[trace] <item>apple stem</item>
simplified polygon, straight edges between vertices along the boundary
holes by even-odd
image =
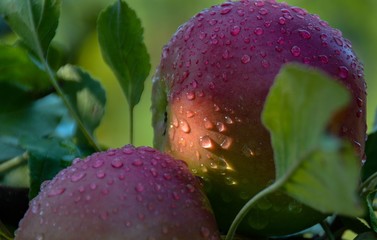
[[[129,115],[129,123],[130,121],[129,128],[130,140],[130,144],[133,144],[134,138],[134,108],[130,106]]]

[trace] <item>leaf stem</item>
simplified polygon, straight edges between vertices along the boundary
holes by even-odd
[[[129,115],[129,126],[130,130],[129,128],[130,140],[130,144],[133,144],[134,142],[134,108],[130,106]]]
[[[25,154],[18,156],[11,159],[1,164],[0,165],[0,175],[7,172],[12,169],[23,164],[24,163],[28,160],[28,156]]]
[[[79,128],[85,137],[88,141],[88,142],[96,151],[100,151],[101,149],[100,147],[94,138],[89,132],[72,106],[61,88],[59,85],[54,72],[53,72],[46,59],[41,56],[40,57],[43,61],[44,66],[52,84],[58,94],[67,108],[70,114],[74,119],[78,125]]]
[[[335,238],[331,230],[329,224],[325,221],[327,220],[323,220],[320,224],[323,229],[325,233],[328,238],[328,240],[335,240]]]
[[[377,172],[374,173],[370,176],[363,182],[361,184],[359,188],[359,191],[361,195],[363,195],[365,190],[366,191],[367,191],[369,186],[372,184],[377,184],[376,181],[377,183]]]
[[[276,181],[271,185],[264,189],[258,193],[245,204],[236,216],[232,223],[225,239],[226,240],[232,240],[234,237],[237,228],[244,218],[246,216],[257,201],[270,194],[276,191],[281,187],[284,182],[285,181]]]

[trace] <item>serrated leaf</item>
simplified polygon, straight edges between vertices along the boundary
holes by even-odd
[[[67,139],[49,138],[35,138],[29,137],[22,139],[22,144],[24,148],[28,151],[30,157],[29,159],[30,181],[30,188],[29,197],[32,198],[37,195],[40,189],[40,186],[44,181],[52,179],[57,173],[66,167],[66,162],[71,161],[76,158],[81,156],[80,150],[76,146],[73,142]]]
[[[348,103],[350,96],[346,89],[323,73],[311,68],[296,64],[287,64],[280,72],[276,78],[265,103],[265,107],[262,114],[262,120],[267,129],[271,132],[271,140],[274,151],[274,156],[276,163],[276,178],[283,176],[288,170],[312,151],[318,147],[327,124],[335,112]]]
[[[47,55],[48,48],[55,34],[56,29],[58,25],[58,21],[60,12],[60,0],[0,0],[0,14],[5,16],[4,17],[14,32],[18,35],[31,52],[39,58],[45,58]]]
[[[70,65],[67,65],[61,68],[60,68],[57,74],[60,79],[64,80],[63,89],[71,104],[74,108],[77,114],[85,126],[89,131],[92,134],[99,124],[104,114],[105,107],[106,101],[106,94],[100,83],[96,80],[92,78],[89,74],[78,67]]]
[[[143,30],[139,19],[134,11],[123,1],[118,1],[105,9],[100,15],[98,21],[98,37],[101,49],[102,55],[105,61],[110,67],[116,76],[128,101],[131,109],[139,102],[144,88],[144,82],[149,73],[151,67],[148,53],[145,45],[143,41]]]
[[[327,126],[332,116],[347,104],[350,96],[344,87],[320,71],[297,64],[287,64],[278,75],[267,98],[262,116],[262,120],[266,127],[270,131],[276,170],[276,181],[281,183],[287,194],[308,205],[324,213],[331,213],[335,212],[342,215],[360,215],[362,212],[356,196],[359,174],[358,161],[351,147],[329,137],[325,135]]]
[[[0,81],[6,82],[19,85],[30,91],[38,91],[43,90],[51,86],[46,74],[37,67],[30,59],[28,54],[25,50],[20,47],[10,46],[4,45],[0,45]]]
[[[283,185],[283,189],[291,196],[300,201],[318,210],[323,213],[337,213],[349,216],[360,216],[363,212],[358,198],[356,192],[358,186],[359,172],[359,164],[353,148],[348,144],[343,144],[339,140],[328,138],[323,140],[319,149],[314,151],[302,161],[300,165]]]

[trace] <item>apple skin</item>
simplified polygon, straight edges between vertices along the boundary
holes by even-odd
[[[303,9],[272,1],[245,0],[237,2],[228,2],[203,10],[179,28],[168,44],[164,47],[160,64],[153,79],[152,107],[155,147],[187,162],[192,172],[204,179],[207,194],[215,213],[221,231],[226,232],[235,216],[244,204],[257,193],[274,181],[275,171],[270,135],[261,122],[261,114],[267,94],[276,76],[283,64],[290,62],[303,63],[322,70],[344,85],[350,91],[352,98],[348,107],[334,116],[328,127],[328,132],[349,140],[353,145],[362,163],[366,133],[366,118],[365,114],[366,88],[362,66],[352,49],[350,41],[344,38],[340,31],[331,27],[317,16],[308,13]],[[324,218],[324,215],[289,198],[282,194],[277,194],[266,199],[249,213],[238,229],[240,233],[247,235],[282,235],[294,233],[311,226]]]
[[[16,235],[16,240],[40,239],[57,240],[97,240],[132,240],[136,239],[151,240],[179,239],[188,240],[196,239],[209,240],[216,240],[220,239],[215,219],[200,182],[189,170],[186,164],[182,161],[177,161],[169,156],[149,147],[141,147],[135,148],[131,144],[122,148],[96,153],[82,160],[78,159],[74,161],[73,165],[59,172],[51,181],[44,183],[39,194],[30,203],[29,209],[20,223]]]

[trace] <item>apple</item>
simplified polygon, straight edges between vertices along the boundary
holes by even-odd
[[[366,120],[365,111],[366,89],[362,65],[353,51],[350,41],[343,37],[341,31],[333,28],[325,21],[301,8],[273,1],[244,0],[242,1],[228,2],[203,10],[180,27],[163,50],[160,64],[153,79],[152,109],[155,147],[187,162],[192,172],[204,179],[206,190],[221,230],[226,232],[235,216],[244,204],[257,193],[273,182],[275,178],[275,169],[269,133],[261,123],[261,114],[267,94],[278,72],[285,63],[294,62],[305,64],[322,70],[344,85],[351,92],[352,100],[346,109],[334,116],[328,127],[329,132],[349,141],[353,144],[362,162],[366,135]],[[283,235],[296,232],[311,226],[325,217],[323,215],[282,194],[277,194],[263,200],[245,219],[239,228],[239,232],[248,235]]]
[[[112,149],[105,152],[96,153],[82,160],[78,159],[74,161],[73,165],[61,171],[51,181],[44,183],[37,197],[32,200],[29,207],[16,232],[16,240],[39,239],[58,240],[95,239],[102,240],[131,239],[159,240],[172,239],[206,239],[211,240],[220,239],[215,219],[213,215],[199,180],[189,170],[186,164],[182,161],[178,161],[149,147],[135,147],[128,145],[119,149]]]

